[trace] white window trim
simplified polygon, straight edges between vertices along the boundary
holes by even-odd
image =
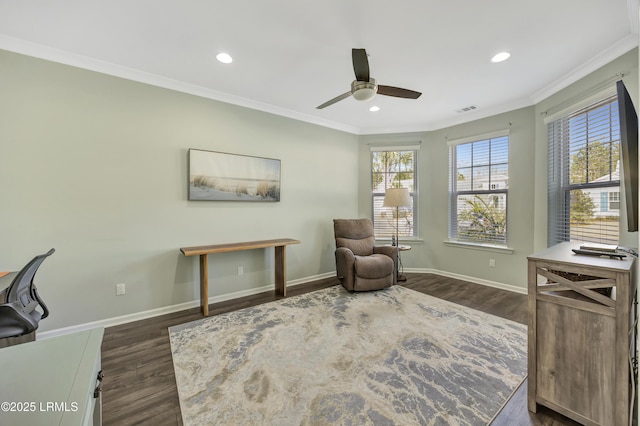
[[[419,210],[418,206],[420,197],[419,192],[419,181],[418,162],[421,145],[421,141],[411,141],[395,145],[391,143],[375,144],[369,146],[370,153],[377,152],[404,151],[416,151],[416,156],[414,166],[414,176],[415,184],[413,213],[416,230],[416,235],[400,238],[402,241],[414,243],[422,243],[424,240],[419,236],[420,229],[418,219],[418,214]],[[375,237],[375,241],[391,242],[391,238],[381,237]],[[373,193],[370,192],[369,198],[372,203],[371,207],[372,215],[374,210],[373,201]],[[369,180],[372,177],[371,160],[369,162]]]
[[[510,129],[505,129],[492,132],[463,138],[447,141],[447,147],[455,146],[461,144],[480,141],[488,139],[498,138],[499,137],[510,136]]]
[[[455,240],[446,240],[442,242],[444,245],[453,247],[493,252],[509,254],[513,254],[514,250],[513,248],[506,245],[498,245],[483,243],[464,242]]]
[[[506,244],[500,244],[480,243],[465,241],[461,241],[453,239],[444,240],[443,245],[460,248],[480,250],[500,253],[513,254],[514,249],[508,245],[508,241]],[[447,141],[447,145],[449,149],[454,146],[462,144],[507,136],[510,140],[510,129],[504,129],[496,131]],[[448,170],[448,174],[450,174],[452,170]],[[446,220],[451,221],[450,216]]]
[[[553,112],[550,115],[548,112],[543,121],[544,121],[545,126],[557,120],[570,115],[575,112],[588,107],[604,99],[608,98],[617,94],[616,90],[615,86],[599,91],[592,95],[586,97],[576,102],[572,102],[570,105]]]
[[[387,145],[389,144],[381,145],[370,145],[370,152],[398,151],[419,151],[421,146],[421,142],[412,143],[401,145]]]

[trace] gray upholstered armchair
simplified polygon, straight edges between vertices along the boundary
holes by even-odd
[[[345,288],[350,291],[365,291],[386,288],[396,283],[397,260],[397,247],[387,246],[376,247],[373,226],[371,219],[334,219],[334,232],[336,243],[336,249],[335,253],[336,261],[337,277]]]

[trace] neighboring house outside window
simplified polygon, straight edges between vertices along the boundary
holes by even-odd
[[[450,142],[449,153],[449,241],[507,246],[507,217],[509,142],[508,131],[503,131],[494,134]]]
[[[618,191],[614,192],[609,192],[608,195],[608,209],[611,210],[619,210],[620,208],[620,193],[621,192]]]
[[[417,222],[417,207],[418,203],[417,196],[418,185],[417,174],[417,161],[419,145],[412,145],[399,147],[371,147],[371,171],[372,203],[373,209],[372,214],[375,236],[379,238],[389,238],[396,233],[396,218],[398,223],[398,232],[399,238],[413,238],[418,236]],[[397,218],[395,208],[382,207],[386,188],[408,188],[412,202],[412,206],[399,208]]]
[[[562,116],[548,123],[549,160],[548,193],[548,246],[564,241],[603,243],[617,245],[619,239],[620,201],[620,135],[617,96],[611,95],[602,100]]]

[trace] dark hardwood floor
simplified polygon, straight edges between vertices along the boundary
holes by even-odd
[[[102,367],[105,374],[103,385],[103,424],[108,425],[182,425],[167,327],[203,318],[198,308],[188,310],[113,327],[106,328],[102,349]],[[421,292],[524,324],[527,322],[527,297],[523,295],[432,274],[407,274],[409,280],[401,285]],[[573,421],[542,407],[534,414],[527,411],[526,384],[525,380],[491,425],[510,426],[543,425],[547,426],[578,425]],[[276,300],[273,291],[210,305],[210,316]],[[335,277],[287,288],[288,297],[340,284]]]

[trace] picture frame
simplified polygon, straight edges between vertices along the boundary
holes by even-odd
[[[276,159],[196,149],[191,148],[188,152],[188,200],[193,201],[239,201],[262,202],[280,202],[281,161]]]

